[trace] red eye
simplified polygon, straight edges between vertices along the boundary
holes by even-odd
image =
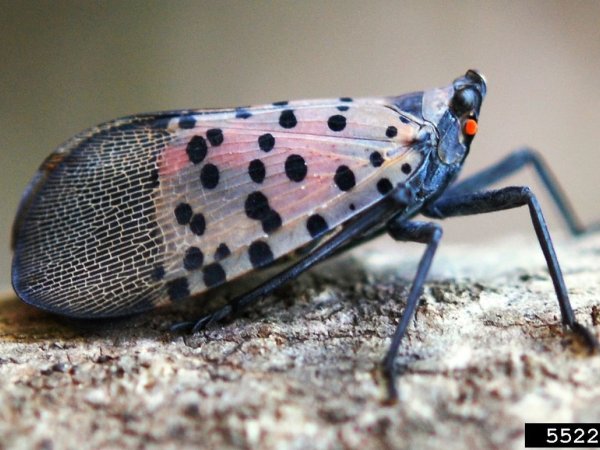
[[[463,131],[465,135],[469,136],[473,136],[477,133],[478,129],[478,124],[476,120],[474,119],[467,119],[464,124],[463,127]]]

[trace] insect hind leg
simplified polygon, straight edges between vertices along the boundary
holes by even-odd
[[[407,303],[402,315],[400,322],[397,326],[390,345],[382,363],[384,374],[387,380],[389,400],[397,399],[397,393],[395,385],[396,372],[395,361],[401,341],[405,334],[407,328],[415,313],[422,292],[425,279],[430,269],[432,261],[443,233],[439,225],[431,222],[405,221],[392,219],[388,224],[387,231],[392,238],[399,241],[417,242],[426,244],[426,249],[421,258],[407,299]]]
[[[479,214],[515,208],[527,205],[529,209],[531,219],[552,280],[559,305],[563,324],[570,328],[583,339],[591,351],[599,350],[600,345],[594,334],[576,320],[569,298],[565,282],[540,205],[535,196],[528,187],[506,187],[502,189],[470,193],[447,193],[422,212],[426,216],[442,219],[447,217]]]
[[[482,190],[499,181],[528,166],[532,166],[544,185],[567,225],[572,235],[581,235],[587,232],[600,231],[600,222],[590,226],[584,226],[577,216],[560,185],[558,181],[540,154],[533,149],[525,147],[515,151],[497,163],[463,180],[458,181],[447,190],[444,196],[455,196]]]

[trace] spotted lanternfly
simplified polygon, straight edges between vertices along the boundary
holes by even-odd
[[[284,269],[211,315],[188,323],[196,330],[241,309],[331,254],[386,231],[393,239],[427,244],[401,319],[384,362],[384,373],[393,381],[395,354],[414,312],[442,230],[436,223],[411,220],[418,214],[434,218],[483,213],[527,205],[553,281],[564,324],[582,336],[592,349],[598,346],[595,336],[575,320],[554,249],[536,198],[526,186],[485,191],[486,187],[527,164],[535,166],[574,233],[583,231],[554,180],[537,154],[527,149],[516,152],[492,167],[461,182],[454,182],[477,131],[480,107],[487,90],[485,80],[477,71],[470,70],[447,87],[393,97],[285,102],[232,109],[175,111],[139,115],[109,122],[75,136],[50,155],[32,180],[22,200],[13,231],[13,287],[25,302],[52,312],[75,317],[99,318],[126,315],[190,297],[273,266],[282,260],[291,261]],[[395,395],[394,382],[390,382],[390,395]]]

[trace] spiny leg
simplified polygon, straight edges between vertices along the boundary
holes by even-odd
[[[540,154],[533,149],[525,147],[517,150],[495,164],[451,185],[444,193],[444,198],[464,194],[480,191],[494,184],[531,165],[542,181],[572,234],[579,235],[589,232],[600,231],[600,222],[589,226],[584,226],[578,218],[560,185]],[[371,238],[355,239],[340,251],[360,245],[363,241]],[[386,231],[382,229],[377,235],[381,234]]]
[[[522,169],[527,166],[531,165],[540,178],[543,184],[549,192],[561,215],[567,224],[572,235],[580,235],[587,232],[600,230],[600,223],[587,227],[581,223],[555,177],[539,153],[529,148],[522,148],[512,153],[494,165],[452,185],[446,192],[444,197],[448,197],[480,191]]]
[[[429,207],[422,211],[425,216],[443,219],[447,217],[478,214],[510,209],[526,205],[529,209],[531,219],[551,277],[561,312],[562,323],[571,328],[574,332],[582,337],[591,351],[598,349],[600,345],[592,332],[575,320],[575,316],[569,299],[566,286],[547,226],[539,204],[535,196],[528,187],[507,187],[502,189],[454,195],[446,194]]]
[[[579,235],[600,230],[600,223],[585,227],[578,218],[560,185],[540,154],[533,149],[525,147],[517,150],[495,164],[451,185],[445,192],[443,198],[480,191],[506,178],[531,164],[547,190],[573,235]],[[348,247],[352,248],[362,243],[365,239],[357,239],[349,243]],[[386,230],[381,230],[377,235],[381,234]]]
[[[293,279],[319,262],[333,255],[338,250],[353,239],[362,235],[369,230],[386,221],[395,215],[411,201],[411,194],[404,186],[399,186],[384,199],[367,210],[358,218],[299,261],[250,291],[244,294],[218,310],[197,320],[178,323],[171,327],[172,331],[190,329],[194,333],[214,323],[239,312],[267,295],[289,280]]]
[[[407,303],[383,362],[383,369],[388,385],[388,393],[390,400],[396,399],[397,395],[395,384],[396,373],[395,366],[395,361],[401,341],[409,324],[413,317],[421,295],[425,279],[430,269],[432,261],[442,235],[442,230],[440,226],[434,223],[413,221],[409,222],[404,222],[400,220],[391,220],[388,224],[388,232],[393,239],[401,241],[407,241],[423,243],[427,245],[426,249],[420,261],[407,299]]]

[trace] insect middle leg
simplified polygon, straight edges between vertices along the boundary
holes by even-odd
[[[473,193],[458,193],[451,191],[443,196],[421,212],[426,216],[441,219],[454,216],[472,215],[510,209],[527,205],[529,209],[531,219],[551,277],[561,312],[562,323],[570,328],[584,340],[591,351],[598,349],[600,345],[594,334],[576,320],[568,295],[567,289],[545,220],[538,202],[535,196],[528,187],[507,187],[502,189],[485,191]]]
[[[441,228],[438,224],[430,222],[392,220],[387,224],[387,231],[392,238],[399,241],[406,241],[423,243],[427,245],[426,249],[420,261],[407,299],[407,303],[402,315],[400,322],[397,326],[390,345],[383,361],[383,369],[388,385],[388,395],[390,400],[396,399],[397,395],[395,384],[396,372],[395,361],[401,341],[411,320],[414,316],[423,288],[424,281],[430,269],[433,258],[443,233]]]
[[[588,232],[600,230],[600,223],[587,227],[579,220],[559,183],[539,153],[530,148],[525,147],[515,151],[497,163],[463,180],[458,181],[447,190],[443,197],[457,196],[461,194],[470,193],[482,190],[499,181],[528,166],[532,166],[550,195],[567,225],[572,235],[580,235]]]

